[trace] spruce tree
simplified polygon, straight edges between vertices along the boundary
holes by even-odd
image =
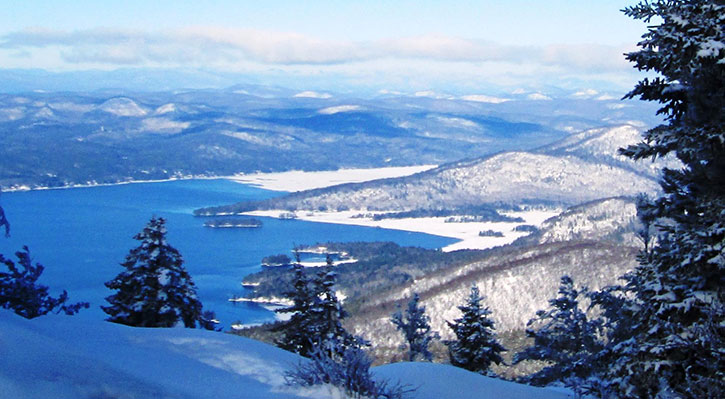
[[[293,267],[294,276],[292,281],[293,289],[284,293],[284,296],[291,300],[292,304],[286,307],[275,310],[275,312],[284,314],[289,313],[290,317],[287,321],[274,329],[274,331],[282,332],[282,336],[275,341],[276,345],[281,348],[305,356],[309,356],[312,351],[315,338],[311,314],[311,310],[319,300],[315,295],[313,283],[307,277],[304,271],[304,267],[300,263],[299,255],[296,253],[296,262]]]
[[[579,299],[587,290],[578,291],[574,288],[572,278],[563,275],[557,297],[549,301],[550,306],[549,310],[541,310],[537,312],[536,317],[530,320],[526,332],[527,336],[533,339],[533,345],[516,354],[514,358],[514,364],[527,360],[538,360],[547,363],[544,368],[524,379],[536,385],[546,385],[559,380],[575,387],[580,386],[583,380],[591,374],[591,357],[602,349],[598,322],[589,320],[579,304]]]
[[[725,31],[725,3],[721,1],[676,1],[654,0],[639,3],[624,10],[626,15],[650,24],[639,45],[640,49],[626,55],[638,69],[655,73],[658,77],[641,80],[626,97],[662,103],[658,113],[664,117],[665,123],[646,131],[643,142],[620,151],[633,159],[654,158],[673,153],[684,165],[680,170],[664,169],[661,180],[663,195],[655,201],[653,209],[660,234],[657,245],[641,257],[638,268],[626,276],[625,290],[631,299],[625,303],[633,318],[629,338],[612,345],[612,364],[607,376],[621,397],[653,397],[667,395],[686,398],[703,397],[722,397],[725,393],[725,207]]]
[[[503,360],[500,353],[506,350],[498,341],[495,334],[494,322],[489,317],[491,311],[482,304],[483,299],[480,295],[478,287],[474,285],[466,304],[458,307],[462,313],[462,317],[447,323],[456,335],[456,340],[445,342],[449,349],[450,359],[452,365],[482,374],[487,374],[492,363],[501,364]]]
[[[425,313],[425,306],[419,306],[419,295],[414,293],[413,298],[409,301],[404,315],[398,305],[398,312],[393,314],[391,320],[398,330],[402,332],[409,348],[409,356],[408,360],[412,362],[421,357],[427,361],[432,361],[432,354],[428,348],[429,344],[437,335],[431,332],[429,317]]]
[[[179,251],[167,243],[166,236],[165,219],[153,217],[147,225],[134,239],[140,241],[140,245],[130,251],[122,265],[124,269],[113,279],[105,284],[108,288],[118,292],[106,298],[110,306],[102,306],[103,311],[109,315],[108,321],[137,327],[172,327],[180,323],[189,328],[194,328],[198,322],[202,327],[209,328],[213,317],[212,313],[202,311],[202,304],[197,298],[196,287],[183,265],[183,260]]]
[[[291,313],[290,319],[275,330],[282,332],[282,337],[275,341],[278,347],[309,357],[317,347],[332,347],[326,343],[335,341],[335,347],[356,347],[368,344],[363,340],[354,336],[345,330],[341,322],[347,315],[337,298],[334,288],[336,277],[330,257],[328,256],[328,264],[314,275],[312,279],[308,278],[300,262],[299,255],[296,253],[296,262],[294,266],[293,289],[284,295],[292,301],[291,306],[275,310],[279,313]]]
[[[343,308],[338,299],[334,287],[336,278],[336,274],[332,268],[332,262],[328,256],[328,266],[319,272],[315,281],[316,291],[318,300],[311,310],[316,335],[321,341],[334,340],[338,342],[338,346],[349,347],[356,347],[367,343],[356,337],[346,331],[342,324],[342,320],[349,315]]]

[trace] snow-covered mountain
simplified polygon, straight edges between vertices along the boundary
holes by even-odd
[[[602,163],[633,171],[652,178],[657,178],[662,167],[675,168],[681,167],[681,163],[671,155],[653,162],[649,160],[635,161],[618,153],[618,149],[633,145],[641,141],[642,137],[642,129],[632,125],[627,124],[613,127],[605,127],[587,130],[573,134],[549,145],[539,148],[537,152],[553,155],[572,155],[588,161]]]
[[[416,278],[396,289],[374,297],[356,298],[356,305],[361,304],[349,321],[350,327],[357,333],[371,340],[382,358],[395,360],[398,346],[404,342],[390,321],[390,316],[395,310],[395,306],[406,302],[414,294],[418,292],[430,318],[432,329],[440,334],[443,339],[453,338],[452,332],[445,323],[461,316],[456,306],[462,305],[470,293],[471,286],[476,284],[492,312],[499,333],[522,334],[527,322],[538,310],[547,308],[549,300],[555,296],[562,276],[570,275],[577,286],[586,286],[593,290],[619,283],[619,277],[637,265],[636,256],[642,245],[634,236],[636,212],[633,198],[609,198],[576,206],[544,222],[538,231],[515,244],[490,250],[481,260],[442,269]]]
[[[199,213],[230,213],[259,209],[293,209],[306,210],[329,209],[357,209],[377,211],[402,211],[420,209],[449,209],[486,204],[496,205],[557,204],[571,205],[613,196],[633,196],[641,192],[653,193],[659,189],[655,172],[638,170],[630,161],[620,160],[615,149],[635,142],[638,130],[631,126],[617,126],[573,135],[563,142],[534,152],[506,152],[487,157],[445,165],[438,168],[407,177],[339,186],[290,194],[286,196],[256,203],[249,203],[203,210]]]
[[[572,207],[559,215],[545,221],[535,233],[519,240],[519,244],[540,244],[556,242],[590,240],[614,242],[624,245],[636,247],[642,245],[635,233],[635,229],[639,226],[635,201],[634,198],[620,197],[598,200]]]
[[[206,398],[285,399],[313,398],[318,399],[347,399],[346,394],[328,385],[309,388],[292,387],[285,384],[284,373],[305,360],[297,355],[260,342],[228,334],[179,328],[135,328],[104,322],[90,322],[67,316],[46,316],[26,321],[5,308],[0,311],[0,398],[51,399],[119,398],[202,399]],[[404,363],[374,368],[375,377],[417,387],[411,399],[454,399],[519,398],[563,399],[573,396],[564,391],[527,386],[486,377],[450,366],[437,364]]]
[[[98,109],[109,113],[118,116],[136,117],[141,116],[145,116],[148,112],[132,99],[124,97],[116,97],[108,100],[99,105]]]

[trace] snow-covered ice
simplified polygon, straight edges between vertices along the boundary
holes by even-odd
[[[459,239],[459,241],[442,248],[443,251],[452,251],[464,249],[485,249],[508,244],[529,233],[513,231],[515,227],[525,224],[529,225],[540,226],[544,220],[559,214],[562,210],[542,210],[515,212],[507,212],[506,215],[514,217],[521,217],[526,222],[482,222],[454,223],[446,222],[447,217],[428,217],[374,220],[370,217],[357,217],[361,214],[370,213],[362,210],[353,210],[349,211],[301,211],[296,213],[298,219],[313,222],[355,225],[423,233]],[[249,216],[277,217],[288,212],[283,210],[266,210],[245,213]],[[493,237],[479,236],[479,232],[489,230],[503,233],[503,237]]]
[[[379,179],[406,176],[434,168],[437,165],[415,165],[417,166],[370,168],[361,168],[343,169],[331,171],[316,171],[312,172],[300,171],[292,171],[273,173],[242,174],[229,177],[229,179],[242,183],[257,186],[266,190],[294,192],[332,186],[340,184],[361,182]]]

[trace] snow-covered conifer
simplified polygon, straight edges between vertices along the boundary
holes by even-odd
[[[602,344],[599,338],[599,322],[589,320],[579,304],[579,299],[587,290],[580,291],[575,289],[571,278],[563,275],[557,297],[549,301],[550,306],[549,310],[541,310],[537,312],[536,317],[529,321],[526,334],[535,341],[533,345],[516,354],[514,358],[514,364],[527,360],[535,360],[547,362],[544,368],[526,378],[534,384],[539,385],[545,385],[556,381],[560,381],[578,387],[591,371],[591,356],[601,350]]]
[[[398,330],[402,332],[409,348],[409,361],[414,361],[420,357],[427,361],[432,361],[432,354],[428,349],[430,342],[438,336],[431,331],[430,323],[430,319],[425,313],[425,306],[419,306],[420,299],[418,294],[414,293],[413,297],[408,304],[404,315],[399,306],[397,312],[393,314],[391,320]]]
[[[282,336],[276,340],[276,345],[286,350],[300,354],[307,357],[312,351],[315,338],[313,326],[313,321],[311,317],[311,310],[319,300],[315,294],[313,285],[304,272],[304,268],[300,263],[299,255],[296,255],[296,262],[294,266],[293,289],[283,294],[292,301],[292,305],[275,310],[278,313],[290,313],[290,318],[274,330],[282,332]]]
[[[701,397],[722,397],[725,390],[725,257],[725,27],[725,3],[717,0],[644,1],[625,9],[626,15],[650,24],[639,45],[640,49],[626,56],[638,69],[657,73],[658,77],[641,80],[627,96],[662,103],[659,113],[664,116],[665,123],[647,131],[642,142],[621,151],[634,159],[653,158],[672,153],[685,165],[681,170],[663,170],[661,184],[664,195],[655,201],[654,207],[659,233],[658,244],[640,259],[640,266],[627,276],[626,291],[634,298],[626,305],[632,310],[634,318],[629,338],[613,346],[613,361],[608,377],[623,397],[654,397],[665,395],[688,398]]]
[[[291,306],[279,309],[278,313],[291,313],[290,319],[276,329],[282,332],[282,337],[275,341],[279,347],[306,356],[310,355],[314,347],[324,346],[325,341],[334,340],[341,345],[352,346],[366,345],[365,341],[347,332],[341,322],[347,315],[338,300],[334,289],[336,274],[332,268],[331,262],[310,280],[306,275],[297,255],[297,262],[294,267],[293,289],[285,294],[292,302]]]
[[[197,298],[196,287],[183,265],[183,260],[178,250],[168,244],[166,238],[165,219],[153,217],[142,231],[133,238],[141,242],[139,246],[131,250],[122,265],[125,269],[105,285],[110,289],[118,291],[106,299],[110,305],[101,307],[109,316],[108,321],[139,327],[172,327],[181,322],[186,328],[194,328],[198,322],[204,327],[209,328],[213,314],[203,312],[201,303]]]
[[[456,340],[446,341],[448,347],[452,365],[482,374],[486,374],[489,370],[491,363],[499,364],[503,362],[501,355],[505,350],[496,337],[494,323],[489,317],[491,311],[482,304],[483,299],[480,295],[478,287],[474,285],[466,304],[458,307],[462,313],[462,317],[447,323],[456,335]]]

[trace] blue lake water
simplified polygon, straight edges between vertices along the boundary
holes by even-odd
[[[244,289],[240,284],[244,276],[260,270],[260,258],[271,254],[290,253],[293,246],[331,241],[392,241],[402,245],[437,248],[450,244],[454,239],[424,234],[366,227],[261,218],[264,226],[253,229],[215,229],[203,227],[203,220],[192,215],[192,210],[202,207],[272,197],[282,194],[225,180],[188,180],[180,181],[23,192],[2,193],[0,201],[12,226],[11,238],[0,238],[0,252],[9,258],[25,244],[29,247],[33,260],[46,266],[40,282],[51,287],[51,294],[55,296],[63,289],[68,290],[71,301],[88,301],[92,306],[74,317],[101,319],[107,317],[99,307],[106,304],[104,298],[113,293],[103,285],[122,270],[120,265],[129,250],[139,243],[131,238],[141,230],[153,215],[167,218],[168,242],[182,253],[186,266],[198,288],[199,296],[206,309],[214,310],[225,327],[235,322],[256,323],[271,320],[274,314],[256,304],[228,302],[229,298],[244,295]]]

